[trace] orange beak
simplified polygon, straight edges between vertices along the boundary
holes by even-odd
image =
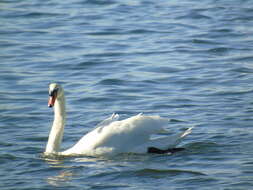
[[[53,107],[56,99],[56,95],[52,96],[50,96],[48,102],[48,107]]]

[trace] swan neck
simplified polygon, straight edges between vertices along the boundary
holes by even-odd
[[[55,103],[54,110],[54,121],[57,120],[61,119],[65,119],[66,115],[65,108],[66,110],[65,105],[65,98],[63,94],[60,98],[57,98]]]
[[[64,131],[65,121],[66,117],[65,106],[65,99],[63,94],[61,97],[57,98],[55,103],[54,110],[54,119],[52,127],[49,135],[48,142],[47,144],[45,153],[58,153],[60,149],[61,144]]]

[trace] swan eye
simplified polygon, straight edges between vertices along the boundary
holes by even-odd
[[[52,96],[56,96],[59,89],[57,88],[56,88],[51,91],[49,91],[49,96],[54,97]]]

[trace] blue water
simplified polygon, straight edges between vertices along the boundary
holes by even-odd
[[[0,177],[0,190],[57,189],[118,189],[205,190],[209,189],[226,190],[245,190],[252,189],[253,183],[253,98],[253,5],[251,0],[226,0],[222,1],[210,0],[197,1],[191,0],[176,1],[150,0],[131,1],[115,0],[70,0],[66,1],[54,0],[2,0],[0,4]],[[168,126],[174,131],[186,129],[191,126],[196,126],[190,136],[180,145],[187,150],[171,155],[119,155],[112,158],[101,158],[83,157],[46,159],[41,154],[44,150],[53,117],[52,110],[47,107],[48,87],[49,82],[59,82],[65,87],[68,117],[64,136],[63,149],[70,146],[102,120],[115,112],[121,114],[122,118],[129,117],[141,112],[148,115],[155,114],[172,119]]]

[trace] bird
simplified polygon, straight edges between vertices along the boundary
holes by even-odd
[[[73,156],[77,155],[94,156],[114,155],[124,153],[137,153],[170,154],[185,149],[176,147],[186,136],[192,132],[193,126],[179,133],[163,137],[158,137],[154,138],[153,136],[162,132],[168,132],[165,128],[167,125],[169,120],[158,115],[148,116],[141,113],[119,121],[119,115],[114,113],[108,118],[101,122],[92,130],[83,136],[78,142],[68,149],[64,151],[60,151],[66,120],[66,110],[64,90],[60,84],[56,83],[51,83],[49,86],[49,94],[48,107],[54,107],[54,119],[48,139],[44,154],[47,155],[51,155]]]

